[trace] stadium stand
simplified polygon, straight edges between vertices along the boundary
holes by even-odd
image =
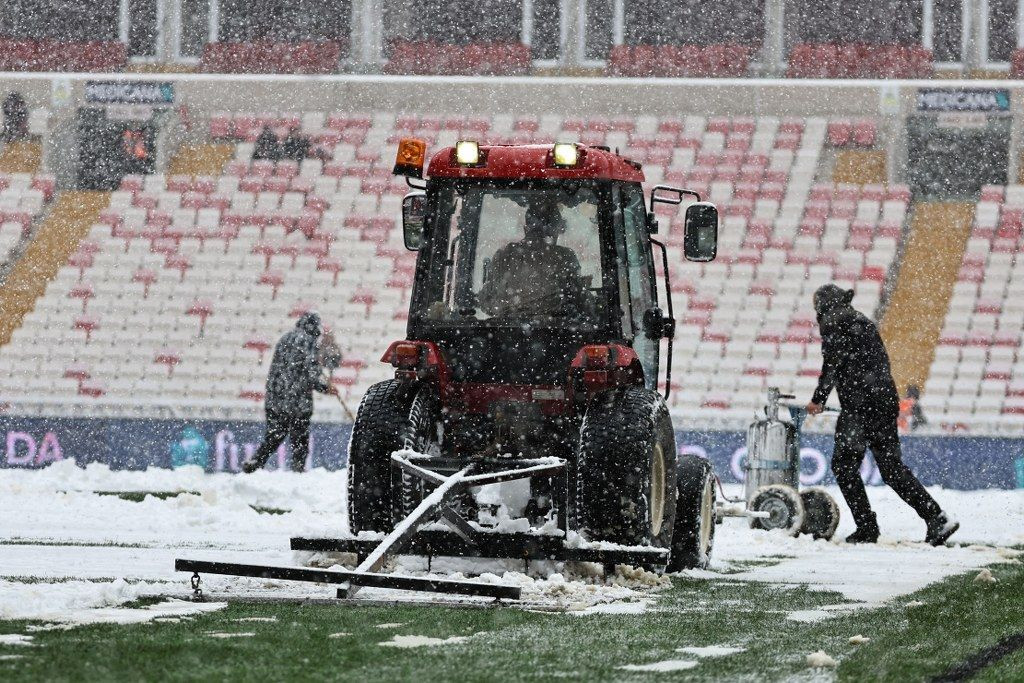
[[[1013,51],[1011,57],[1010,77],[1018,79],[1024,76],[1024,48],[1018,48]]]
[[[1018,434],[1024,423],[1024,353],[1021,345],[1024,326],[1024,262],[1014,257],[1024,248],[1024,185],[983,187],[949,303],[948,310],[922,399],[925,411],[941,417],[950,429],[999,430]]]
[[[88,72],[117,71],[122,70],[127,62],[126,44],[116,41],[92,41],[80,42],[49,40],[37,40],[0,37],[0,71],[33,71]]]
[[[200,63],[201,71],[216,73],[276,73],[321,74],[332,73],[337,70],[339,60],[344,53],[344,46],[336,41],[291,43],[287,42],[260,41],[248,43],[238,42],[225,42],[209,43],[205,45]]]
[[[605,73],[612,76],[645,77],[653,76],[674,77],[739,77],[747,75],[752,50],[751,46],[734,44],[701,45],[669,45],[663,46],[641,45],[615,45],[609,52],[608,64]]]
[[[397,40],[392,45],[390,58],[384,69],[385,73],[398,74],[477,75],[493,75],[498,76],[521,75],[529,73],[531,66],[530,47],[519,43],[473,43],[465,45],[442,43],[427,41],[411,41]]]
[[[0,263],[4,262],[11,249],[30,231],[33,223],[43,212],[47,204],[53,197],[55,185],[54,177],[47,175],[33,175],[26,173],[18,173],[8,174],[0,173]]]
[[[845,44],[801,44],[793,46],[790,52],[787,76],[793,78],[926,78],[931,76],[933,68],[932,50],[918,45],[873,45],[849,43]]]
[[[631,118],[426,115],[220,112],[210,117],[210,137],[234,145],[234,155],[221,175],[128,177],[13,338],[8,354],[37,373],[29,384],[9,366],[0,376],[0,394],[52,390],[83,400],[250,405],[261,398],[272,344],[301,312],[315,307],[335,330],[346,357],[334,380],[349,399],[358,399],[367,385],[390,375],[390,367],[376,361],[388,342],[403,336],[414,255],[404,250],[396,224],[406,183],[390,176],[391,153],[398,138],[409,133],[426,139],[434,150],[466,136],[488,142],[551,142],[557,139],[608,145],[645,164],[648,182],[686,183],[720,203],[723,215],[721,259],[704,267],[681,259],[681,209],[660,216],[671,254],[678,325],[672,406],[684,416],[708,420],[747,419],[768,383],[809,394],[821,361],[809,296],[818,285],[834,280],[857,286],[857,305],[870,313],[878,307],[882,284],[892,267],[909,200],[907,188],[822,184],[828,122],[822,118],[727,117]],[[310,136],[324,158],[292,162],[251,161],[254,137],[265,123],[282,134],[293,127]],[[41,348],[34,342],[44,330],[61,342]]]

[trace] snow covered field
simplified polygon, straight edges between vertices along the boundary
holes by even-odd
[[[75,623],[140,619],[110,607],[147,595],[185,595],[189,576],[172,571],[175,557],[289,564],[303,560],[287,549],[291,535],[326,536],[344,534],[345,473],[320,471],[303,474],[261,472],[250,476],[205,474],[196,468],[115,473],[98,464],[81,470],[68,460],[40,471],[6,470],[0,474],[0,619],[28,618]],[[744,520],[728,519],[718,529],[711,571],[692,571],[689,575],[713,581],[752,581],[805,585],[841,593],[848,602],[835,606],[833,611],[876,605],[912,592],[942,578],[1015,556],[1007,546],[1024,544],[1024,495],[1019,491],[933,491],[940,503],[963,523],[952,548],[931,548],[923,544],[924,524],[886,488],[870,490],[884,534],[878,546],[855,546],[750,530]],[[485,578],[520,584],[530,606],[587,613],[634,612],[656,607],[656,590],[664,582],[646,572],[619,574],[605,582],[594,567],[533,563],[528,577],[519,562],[434,561],[435,573],[484,573]],[[218,595],[250,596],[333,597],[333,588],[304,584],[205,576],[205,590]],[[186,492],[163,499],[151,495],[138,502],[111,494],[138,491]],[[173,603],[142,618],[172,618],[189,610],[190,606]],[[420,558],[399,558],[398,564],[406,573],[426,570]],[[813,620],[828,617],[830,609],[791,613],[792,620]],[[366,589],[359,594],[364,599],[399,598],[395,593]],[[837,539],[852,531],[846,507]]]

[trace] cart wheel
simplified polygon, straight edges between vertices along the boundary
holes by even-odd
[[[800,496],[805,510],[804,519],[799,532],[812,535],[816,539],[830,540],[837,529],[840,518],[840,512],[837,503],[827,491],[820,487],[810,487],[801,491]]]
[[[748,509],[752,511],[766,512],[770,515],[766,518],[751,518],[751,528],[768,530],[777,529],[784,530],[794,536],[800,533],[805,513],[804,507],[800,495],[794,488],[784,485],[768,485],[760,488],[755,492],[748,504]]]

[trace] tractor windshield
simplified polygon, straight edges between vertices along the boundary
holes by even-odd
[[[586,327],[595,325],[603,298],[597,195],[593,187],[578,183],[549,183],[509,186],[454,183],[441,189],[438,196],[431,278],[433,285],[426,311],[426,319],[441,322],[484,320],[554,327]]]

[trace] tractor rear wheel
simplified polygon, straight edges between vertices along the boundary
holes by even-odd
[[[401,424],[399,430],[399,440],[403,449],[429,455],[436,455],[436,426],[438,414],[438,402],[436,393],[431,386],[421,386],[413,396],[405,420]],[[393,518],[395,523],[409,515],[419,504],[427,493],[422,479],[412,476],[396,468],[392,468],[393,486]]]
[[[714,538],[716,523],[715,516],[716,482],[711,465],[708,461],[691,454],[680,456],[677,470],[678,486],[677,509],[674,534],[668,568],[671,572],[695,568],[706,568],[709,564]]]
[[[349,444],[347,474],[349,530],[354,534],[364,531],[389,532],[393,525],[392,480],[390,457],[392,452],[403,447],[401,426],[408,421],[412,397],[398,381],[388,380],[371,386],[360,404]]]
[[[666,404],[659,394],[643,387],[631,387],[621,391],[611,391],[595,398],[585,414],[581,429],[576,472],[576,509],[580,530],[587,540],[629,545],[670,546],[676,514],[676,451],[674,433]]]

